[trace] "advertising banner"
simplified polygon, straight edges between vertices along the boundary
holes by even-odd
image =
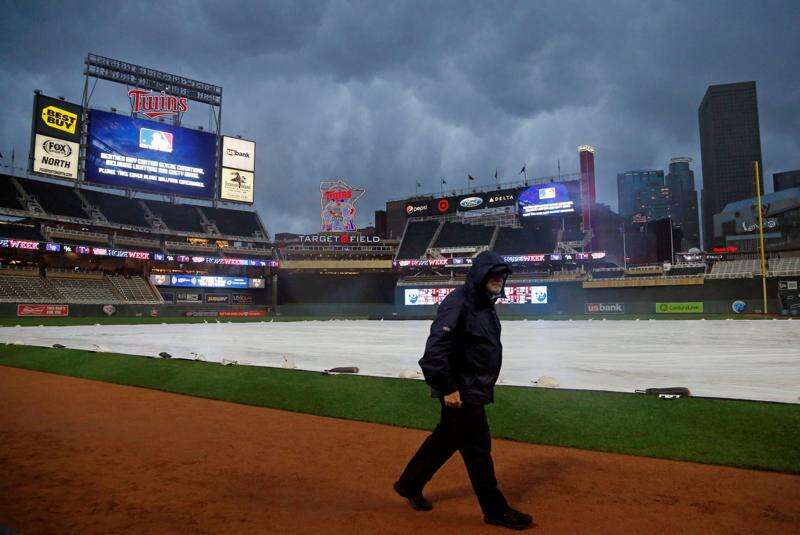
[[[219,311],[219,317],[263,317],[267,315],[266,309],[259,309],[255,310],[227,310]]]
[[[69,316],[69,305],[51,304],[18,304],[17,309],[17,316],[21,317],[26,316],[46,317],[59,316]]]
[[[85,175],[87,181],[123,188],[204,198],[212,197],[216,162],[216,135],[143,119],[139,119],[92,109],[89,115],[89,129]]]
[[[221,170],[220,185],[220,199],[225,200],[252,204],[254,200],[254,173],[247,171],[232,169],[223,167]]]
[[[413,201],[406,203],[405,208],[405,212],[408,217],[417,217],[426,216],[431,214],[430,203],[426,200],[419,200],[417,201]]]
[[[79,144],[36,133],[34,143],[34,158],[32,172],[49,175],[60,178],[77,179],[78,175]]]
[[[184,312],[184,316],[189,317],[218,317],[218,311],[214,310],[207,310],[191,311],[192,310]]]
[[[234,288],[245,289],[249,287],[250,279],[246,277],[216,276],[207,276],[176,274],[151,274],[150,281],[157,286],[191,287],[226,288]]]
[[[585,303],[585,314],[624,314],[625,310],[624,303]]]
[[[205,302],[211,304],[223,304],[228,303],[230,299],[230,295],[226,294],[205,294]]]
[[[230,297],[231,304],[253,304],[253,296],[249,294],[232,294]]]
[[[201,295],[198,293],[193,293],[181,292],[176,294],[176,302],[181,303],[197,303],[201,302]]]
[[[81,134],[82,106],[43,95],[35,95],[33,124],[32,133],[76,143],[80,143]]]
[[[483,193],[474,193],[476,194],[465,195],[457,198],[457,211],[463,212],[468,211],[483,209],[487,208]]]
[[[703,313],[703,302],[660,302],[655,304],[656,313]]]
[[[222,154],[221,163],[222,167],[248,171],[254,174],[255,168],[255,142],[226,136],[222,137]]]
[[[546,304],[548,299],[547,286],[508,286],[505,288],[506,298],[496,300],[500,304]],[[439,305],[456,287],[449,287],[447,288],[417,288],[404,290],[404,304],[407,306],[420,305]]]

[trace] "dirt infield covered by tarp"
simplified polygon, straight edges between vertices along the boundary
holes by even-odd
[[[426,432],[254,407],[16,369],[0,366],[0,523],[19,533],[412,533],[499,533],[503,530],[484,525],[460,458],[456,455],[437,475],[425,491],[436,509],[427,513],[414,512],[390,487]],[[540,533],[795,533],[800,531],[800,476],[616,455],[495,440],[493,448],[499,484],[512,504],[535,515]]]

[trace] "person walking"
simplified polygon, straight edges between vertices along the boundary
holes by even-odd
[[[494,306],[495,300],[505,296],[505,283],[512,270],[497,253],[486,251],[475,257],[464,284],[449,294],[439,306],[426,343],[425,352],[419,363],[427,383],[431,388],[431,396],[439,399],[441,406],[441,421],[419,448],[394,485],[395,492],[408,500],[414,510],[429,511],[433,506],[422,494],[423,488],[443,464],[458,450],[461,454],[486,523],[513,529],[524,529],[533,525],[532,517],[511,508],[497,485],[491,453],[491,438],[484,405],[493,402],[493,388],[498,378],[502,362],[501,327]]]

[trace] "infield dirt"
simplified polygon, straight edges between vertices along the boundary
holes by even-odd
[[[392,491],[390,486],[427,433],[420,431],[266,409],[4,367],[0,368],[0,523],[20,533],[496,533],[506,531],[484,525],[459,455],[450,460],[425,490],[436,509],[427,513],[414,512]],[[800,529],[800,476],[660,460],[494,440],[493,451],[499,483],[512,505],[535,516],[539,533],[797,533]]]

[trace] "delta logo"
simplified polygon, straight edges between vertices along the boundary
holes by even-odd
[[[186,97],[179,97],[168,95],[163,91],[160,93],[154,93],[148,90],[138,89],[132,89],[128,91],[128,95],[131,100],[132,108],[133,113],[140,113],[151,119],[169,115],[176,115],[188,111],[188,102]]]
[[[42,108],[41,118],[47,126],[73,135],[76,133],[76,129],[78,118],[77,114],[65,110],[52,105]]]

